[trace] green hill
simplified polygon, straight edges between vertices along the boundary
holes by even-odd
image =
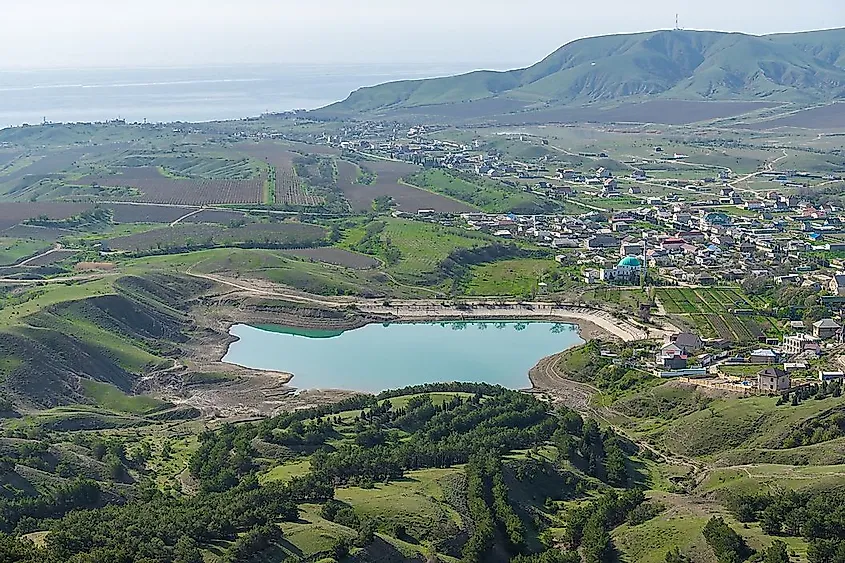
[[[387,111],[483,100],[497,100],[502,112],[523,109],[543,108],[658,97],[689,100],[757,100],[812,103],[845,98],[845,28],[822,31],[762,36],[708,31],[669,30],[579,39],[567,44],[531,67],[503,72],[479,71],[452,77],[394,82],[356,90],[345,100],[323,109],[336,112]]]

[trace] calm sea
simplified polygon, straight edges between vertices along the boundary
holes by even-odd
[[[237,66],[146,69],[128,69],[0,71],[0,127],[39,123],[44,119],[54,122],[98,121],[120,118],[130,121],[160,122],[235,119],[297,109],[313,109],[343,99],[356,89],[389,81],[450,75],[480,68],[506,68],[513,65],[473,63],[382,65]]]

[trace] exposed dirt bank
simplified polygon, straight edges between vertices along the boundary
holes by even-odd
[[[577,324],[582,339],[609,338],[631,341],[665,336],[665,331],[616,317],[605,311],[574,305],[535,302],[527,303],[483,299],[450,303],[439,300],[376,300],[346,297],[327,297],[311,295],[257,280],[229,280],[220,276],[195,275],[216,283],[218,290],[202,297],[191,314],[197,327],[185,351],[184,364],[161,373],[149,387],[157,394],[176,402],[197,407],[207,414],[223,416],[253,415],[257,416],[334,401],[351,394],[347,391],[298,390],[290,386],[292,374],[250,369],[221,362],[231,343],[237,339],[228,333],[233,324],[274,324],[306,329],[351,330],[373,323],[478,320],[534,320]],[[557,396],[572,395],[582,408],[590,401],[588,390],[553,373],[557,355],[542,360],[529,376],[535,391],[556,391]]]

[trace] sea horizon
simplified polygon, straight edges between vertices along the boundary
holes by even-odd
[[[392,81],[429,78],[487,69],[503,69],[513,67],[512,63],[457,62],[453,63],[373,64],[281,64],[211,65],[159,67],[56,69],[0,69],[0,129],[44,123],[102,122],[120,119],[130,122],[164,123],[177,122],[202,122],[243,119],[270,113],[316,109],[344,99],[356,89]]]

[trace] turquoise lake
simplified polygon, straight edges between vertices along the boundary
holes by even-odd
[[[222,361],[256,369],[290,372],[294,375],[291,386],[302,389],[337,389],[373,392],[425,383],[457,381],[485,382],[515,389],[531,387],[528,372],[543,358],[582,343],[576,326],[571,324],[539,322],[490,321],[486,322],[457,322],[373,325],[350,331],[310,331],[271,326],[234,325],[229,332],[240,339],[232,344]]]

